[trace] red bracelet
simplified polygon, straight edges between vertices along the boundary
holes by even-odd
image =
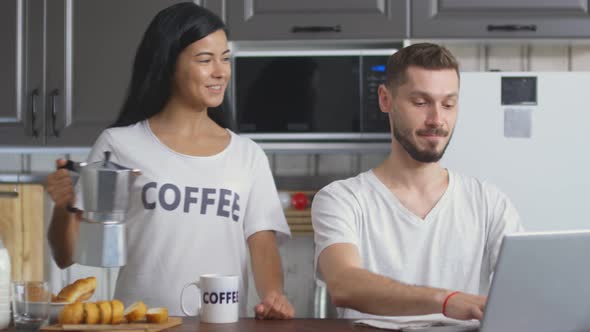
[[[443,316],[446,316],[446,307],[447,303],[451,297],[461,292],[457,291],[453,291],[455,292],[450,293],[445,299],[442,306],[442,312]]]

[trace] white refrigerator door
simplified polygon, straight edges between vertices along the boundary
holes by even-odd
[[[527,72],[523,73],[463,73],[461,77],[460,106],[455,132],[441,164],[460,173],[471,175],[494,184],[509,196],[519,212],[526,230],[558,230],[590,228],[590,102],[590,72],[544,73]],[[536,76],[538,87],[538,104],[533,106],[501,106],[501,76]],[[505,116],[517,113],[530,116],[530,138],[504,137]]]

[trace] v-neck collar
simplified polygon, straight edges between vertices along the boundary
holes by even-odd
[[[369,180],[373,183],[376,189],[386,196],[390,198],[392,203],[396,206],[414,222],[425,225],[430,224],[431,222],[437,215],[451,195],[455,182],[454,175],[451,171],[447,169],[449,180],[447,187],[441,197],[434,206],[423,219],[405,207],[397,197],[376,175],[372,169],[367,172]]]

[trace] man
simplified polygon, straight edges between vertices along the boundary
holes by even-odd
[[[405,48],[390,57],[387,66],[387,82],[378,89],[381,111],[389,114],[392,139],[390,155],[380,166],[349,179],[335,182],[322,189],[315,197],[312,207],[312,220],[315,233],[317,273],[326,283],[333,302],[342,318],[366,318],[374,316],[405,316],[439,314],[456,319],[482,319],[486,300],[487,293],[503,235],[522,230],[519,215],[506,196],[492,185],[441,167],[439,162],[451,138],[458,114],[459,84],[458,62],[446,48],[422,42]]]

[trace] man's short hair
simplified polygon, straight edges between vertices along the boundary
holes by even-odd
[[[455,69],[459,78],[459,65],[457,60],[448,49],[442,46],[430,43],[418,43],[406,47],[395,53],[388,59],[386,70],[386,84],[394,93],[399,85],[405,84],[407,77],[407,71],[408,67],[413,66],[434,70],[451,69]]]

